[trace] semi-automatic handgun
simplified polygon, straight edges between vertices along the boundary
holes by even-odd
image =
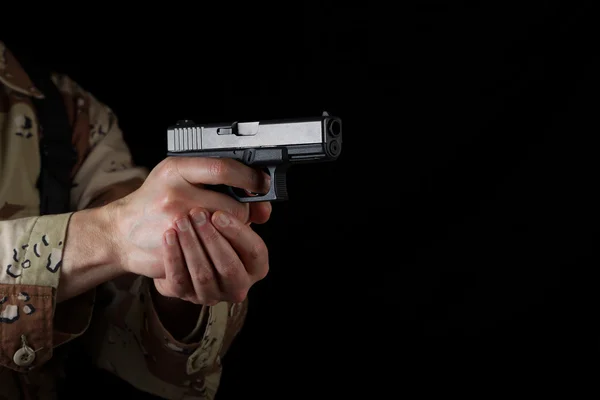
[[[342,126],[341,119],[324,112],[322,117],[294,119],[238,122],[198,125],[189,120],[180,121],[174,126],[169,127],[167,131],[168,147],[168,156],[207,157],[229,158],[238,160],[246,165],[267,170],[271,178],[271,184],[268,194],[249,194],[237,188],[226,187],[226,192],[241,202],[274,201],[287,200],[286,171],[292,164],[332,161],[339,157],[342,147]]]

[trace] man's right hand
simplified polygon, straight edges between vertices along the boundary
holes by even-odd
[[[209,189],[205,189],[203,185],[226,185],[257,193],[267,193],[270,184],[268,175],[230,159],[179,157],[165,159],[153,169],[144,183],[139,189],[127,196],[106,206],[110,216],[113,251],[116,255],[116,260],[126,272],[161,279],[166,278],[163,248],[164,233],[170,230],[177,230],[176,221],[189,218],[191,210],[201,208],[211,213],[222,211],[232,215],[243,224],[266,222],[270,218],[271,206],[268,202],[241,203],[229,196]]]

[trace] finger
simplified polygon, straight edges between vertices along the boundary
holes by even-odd
[[[165,271],[165,279],[160,281],[162,288],[167,292],[169,297],[176,297],[182,299],[186,299],[194,296],[194,289],[188,272],[185,263],[175,230],[170,229],[164,234],[163,247],[163,260]]]
[[[225,185],[247,190],[258,193],[267,193],[270,186],[270,178],[268,174],[262,171],[257,170],[247,166],[242,163],[232,159],[224,158],[198,157],[176,157],[173,162],[176,163],[177,169],[182,177],[191,184]]]
[[[241,260],[253,283],[266,277],[269,267],[268,250],[262,238],[248,226],[224,212],[220,211],[213,214],[212,218],[214,225],[222,235],[230,244],[236,252]]]
[[[254,203],[250,203],[250,215],[248,219],[251,223],[261,224],[266,223],[269,219],[272,211],[272,207],[270,202],[256,202]],[[239,219],[236,214],[232,214],[238,219]],[[221,210],[227,211],[224,207]]]
[[[191,197],[194,199],[198,198],[198,204],[201,204],[204,209],[210,213],[216,212],[218,210],[226,210],[241,220],[247,221],[250,214],[250,208],[249,203],[242,203],[226,194],[211,190],[199,190],[196,188],[191,188],[195,191],[190,193]]]
[[[179,241],[187,268],[197,298],[203,304],[208,304],[221,299],[221,296],[213,267],[204,249],[197,236],[188,216],[184,216],[176,221],[177,230]]]
[[[245,299],[250,286],[250,279],[242,262],[235,251],[228,242],[213,225],[208,214],[202,210],[194,210],[192,214],[193,218],[197,222],[195,226],[199,237],[207,252],[217,272],[217,276],[222,293],[228,301],[237,303],[241,302]]]

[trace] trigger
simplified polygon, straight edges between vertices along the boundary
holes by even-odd
[[[252,192],[247,190],[244,190],[245,193],[249,196],[253,196],[264,195],[264,194]]]

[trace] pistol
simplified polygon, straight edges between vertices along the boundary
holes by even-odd
[[[190,120],[182,120],[167,129],[168,156],[231,158],[250,166],[265,170],[271,176],[271,184],[268,194],[249,194],[240,189],[226,186],[215,187],[215,190],[224,192],[241,202],[280,201],[288,200],[286,177],[287,169],[294,164],[334,161],[339,157],[342,147],[342,126],[341,119],[324,112],[322,116],[310,118],[236,122],[199,125]]]

